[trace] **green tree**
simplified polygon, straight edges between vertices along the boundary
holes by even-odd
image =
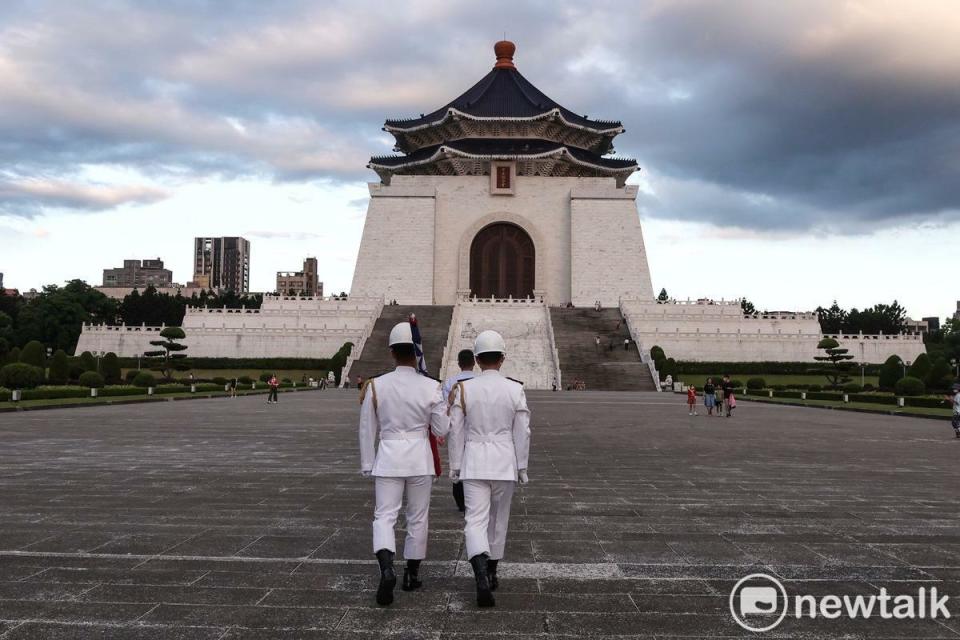
[[[23,348],[20,355],[20,362],[45,369],[46,365],[46,357],[44,344],[34,340],[27,343]]]
[[[82,367],[83,371],[96,371],[98,368],[96,358],[88,351],[84,351],[79,358],[79,365]]]
[[[666,289],[662,288],[657,298],[657,300],[661,302],[665,302],[669,301],[669,296]]]
[[[104,379],[106,385],[116,385],[122,383],[122,370],[117,356],[114,352],[109,352],[102,358],[100,372]]]
[[[341,383],[341,378],[342,370],[352,350],[353,346],[353,342],[346,342],[330,360],[329,368],[334,372],[337,386]]]
[[[890,355],[881,367],[879,375],[879,387],[884,390],[893,390],[897,381],[903,377],[903,362],[898,355]]]
[[[53,355],[50,364],[48,372],[48,382],[53,385],[65,385],[69,380],[70,376],[68,355],[62,349],[58,349]]]
[[[756,313],[756,309],[754,304],[745,297],[741,299],[741,306],[742,312],[746,315],[752,315]]]
[[[0,340],[4,340],[9,344],[13,342],[15,338],[13,318],[8,314],[0,310]]]
[[[11,389],[32,389],[42,384],[44,380],[44,373],[43,369],[24,363],[18,363],[5,364],[0,370],[0,387],[5,387]]]
[[[947,360],[942,356],[934,360],[929,372],[924,380],[926,387],[932,390],[945,390],[949,388],[953,382],[953,370]]]
[[[5,362],[9,364],[15,363],[19,363],[20,357],[20,349],[15,346],[8,352],[7,357]]]
[[[80,280],[72,280],[62,287],[52,285],[44,287],[42,292],[21,307],[16,322],[17,344],[25,344],[33,339],[71,353],[75,348],[84,323],[101,324],[113,324],[116,320],[117,303]]]
[[[897,381],[895,385],[895,393],[899,396],[916,396],[923,395],[926,389],[923,381],[917,378],[910,376],[906,376]]]
[[[160,332],[162,340],[150,341],[150,344],[161,348],[155,351],[145,352],[145,357],[156,359],[156,363],[151,369],[160,372],[164,377],[169,379],[174,371],[185,371],[190,368],[186,361],[187,355],[183,351],[187,350],[187,346],[177,341],[186,337],[182,327],[167,327]]]
[[[835,388],[851,380],[848,374],[852,367],[853,356],[848,353],[848,349],[840,347],[839,343],[834,338],[822,338],[816,347],[826,355],[815,356],[814,360],[824,363],[824,367],[813,371],[826,377],[831,387]]]
[[[101,388],[105,385],[104,377],[100,374],[94,371],[87,371],[81,375],[78,381],[80,386],[91,388]]]
[[[816,311],[822,332],[829,334],[837,334],[844,330],[844,326],[847,319],[847,313],[844,309],[840,308],[836,300],[834,300],[830,308],[817,307]]]
[[[932,361],[926,353],[921,353],[908,368],[907,375],[924,381],[932,369]]]

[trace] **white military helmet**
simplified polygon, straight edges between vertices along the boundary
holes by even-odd
[[[389,336],[388,346],[393,346],[399,344],[414,344],[410,322],[400,322],[393,327]]]
[[[474,355],[478,355],[489,352],[496,352],[505,353],[505,343],[503,338],[498,332],[491,330],[485,330],[479,334],[475,340],[474,347]]]

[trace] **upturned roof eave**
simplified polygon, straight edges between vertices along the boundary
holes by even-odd
[[[435,152],[428,157],[397,164],[386,164],[378,163],[377,159],[398,158],[402,156],[388,156],[372,157],[367,167],[375,171],[382,170],[393,172],[404,169],[433,163],[444,156],[449,154],[468,159],[492,161],[501,160],[532,160],[563,156],[572,163],[606,172],[617,173],[633,173],[639,170],[639,166],[634,159],[620,158],[616,160],[632,163],[621,167],[611,167],[607,165],[594,163],[577,157],[564,146],[538,153],[492,153],[482,154],[466,152],[447,145],[441,145]]]
[[[443,125],[455,118],[462,118],[477,121],[531,122],[555,117],[560,119],[565,126],[576,129],[590,131],[599,135],[618,135],[625,131],[622,123],[615,121],[604,122],[596,121],[598,125],[612,125],[605,128],[591,127],[572,122],[566,119],[559,108],[553,108],[532,116],[479,116],[462,111],[451,106],[439,119],[429,121],[410,126],[403,126],[401,120],[386,120],[383,129],[393,134],[401,133],[405,134]],[[423,119],[417,118],[410,121]]]

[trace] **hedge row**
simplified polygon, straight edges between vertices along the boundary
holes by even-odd
[[[896,406],[898,396],[891,394],[847,393],[849,402],[877,404],[891,406]],[[943,408],[951,406],[946,400],[938,397],[922,396],[915,397],[905,396],[904,401],[905,406],[929,408]],[[805,398],[809,400],[826,400],[839,402],[843,400],[843,393],[827,392],[808,392]],[[773,391],[773,398],[792,398],[797,399],[801,398],[801,391]],[[769,397],[770,390],[761,390],[747,389],[742,392],[747,396]]]
[[[197,369],[296,369],[311,370],[328,370],[330,358],[240,358],[234,359],[228,358],[193,357],[188,355],[188,362],[191,367]],[[135,369],[139,363],[137,358],[124,357],[119,359],[121,366],[126,369]],[[148,360],[144,359],[139,362],[141,367],[145,366]]]
[[[34,389],[21,390],[21,400],[73,399],[90,397],[90,388],[81,386],[41,386]],[[147,394],[146,389],[129,385],[116,385],[98,389],[98,397],[138,396]],[[173,383],[160,385],[154,388],[154,394],[165,394],[184,393],[189,391],[189,385]],[[224,386],[216,384],[196,384],[196,393],[224,392]],[[0,387],[0,402],[9,402],[12,398],[12,390]],[[292,383],[281,383],[279,388],[292,388]],[[262,385],[258,389],[265,389]]]
[[[732,374],[807,375],[813,369],[817,367],[817,363],[805,362],[700,362],[678,361],[676,364],[679,374],[699,374],[703,375]],[[864,370],[865,375],[878,376],[881,365],[877,364],[867,364]]]

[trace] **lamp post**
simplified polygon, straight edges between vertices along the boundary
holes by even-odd
[[[105,352],[101,350],[102,351],[96,351],[95,353],[97,360],[97,372],[100,373],[100,361],[101,357],[105,355]]]
[[[907,368],[913,363],[910,361],[902,361],[903,371],[903,376],[901,377],[906,377],[907,373]]]
[[[960,379],[960,359],[954,358],[952,358],[950,362],[955,368],[955,374],[957,379]]]

